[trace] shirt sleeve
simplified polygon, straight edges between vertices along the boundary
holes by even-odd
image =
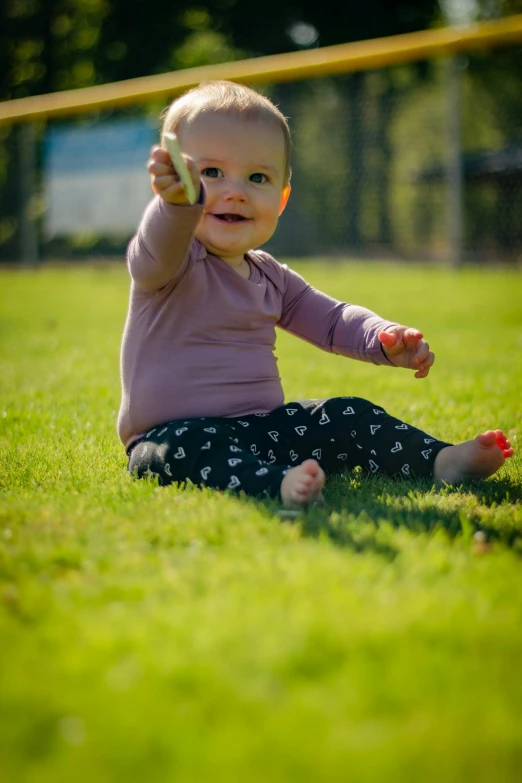
[[[337,300],[312,287],[300,275],[282,264],[285,284],[284,289],[282,313],[278,325],[287,331],[326,351],[354,359],[380,364],[392,365],[382,349],[378,334],[396,324],[382,318],[369,309]]]
[[[182,276],[187,266],[195,231],[203,209],[204,196],[203,191],[198,203],[193,206],[178,206],[167,203],[160,196],[155,196],[150,202],[145,211],[138,230],[130,242],[127,251],[127,261],[130,274],[136,285],[144,291],[152,292],[164,287],[169,282],[174,282]]]

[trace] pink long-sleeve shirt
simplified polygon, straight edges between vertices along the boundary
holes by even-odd
[[[127,449],[141,435],[158,424],[177,419],[213,416],[227,417],[269,412],[285,401],[275,353],[276,325],[327,351],[376,364],[388,364],[377,335],[393,324],[365,308],[338,301],[311,287],[302,277],[261,250],[250,251],[246,256],[251,268],[250,279],[245,279],[220,258],[210,253],[193,237],[203,206],[173,206],[156,196],[147,207],[138,231],[128,247],[128,266],[131,277],[130,301],[121,347],[121,373],[122,395],[118,421],[118,435]]]

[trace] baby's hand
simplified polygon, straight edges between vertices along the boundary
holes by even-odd
[[[186,192],[175,169],[169,154],[161,147],[157,146],[152,148],[147,167],[151,176],[151,183],[153,191],[167,202],[172,204],[181,205],[186,205],[190,203],[187,197]],[[186,156],[183,156],[192,177],[198,200],[200,192],[200,177],[199,172],[194,161]]]
[[[435,358],[421,332],[415,329],[403,326],[393,326],[387,330],[379,333],[378,337],[389,360],[396,366],[416,370],[415,378],[423,378],[427,376]]]

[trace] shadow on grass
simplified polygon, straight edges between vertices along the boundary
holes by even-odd
[[[457,487],[447,486],[437,490],[429,480],[408,481],[377,477],[368,477],[357,471],[329,478],[324,494],[325,502],[290,514],[284,511],[277,512],[282,519],[295,520],[305,536],[315,538],[326,537],[340,547],[346,547],[358,552],[373,552],[392,560],[400,550],[393,530],[405,529],[413,533],[429,533],[442,529],[451,538],[462,536],[471,540],[476,531],[482,531],[488,543],[499,542],[522,553],[522,524],[514,524],[513,506],[519,505],[522,498],[522,487],[512,480],[496,478],[487,481],[468,482]]]

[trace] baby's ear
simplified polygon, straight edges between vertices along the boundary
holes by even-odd
[[[283,189],[282,195],[280,200],[279,211],[278,215],[281,215],[285,208],[287,204],[290,195],[291,189],[290,184],[287,184]]]

